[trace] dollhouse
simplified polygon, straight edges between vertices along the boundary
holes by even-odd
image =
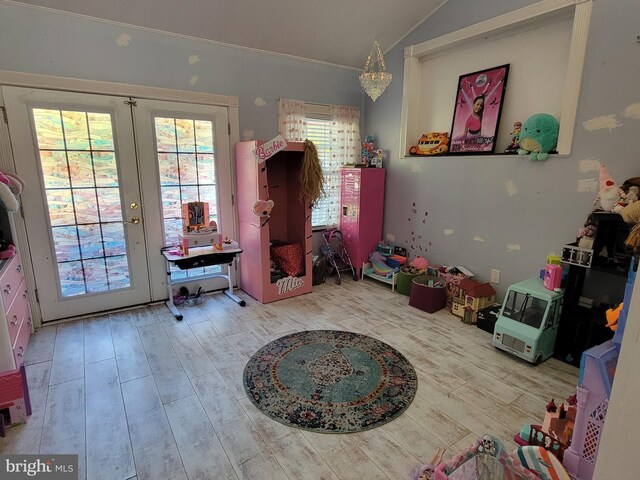
[[[460,282],[459,287],[452,299],[451,313],[462,319],[464,323],[471,324],[476,324],[478,311],[488,305],[495,303],[496,293],[495,289],[488,283],[482,283],[470,278],[465,278]]]

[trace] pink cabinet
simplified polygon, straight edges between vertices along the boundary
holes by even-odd
[[[382,240],[383,213],[384,207],[384,192],[385,170],[381,168],[342,168],[341,173],[341,198],[340,227],[344,236],[345,245],[355,269],[357,278],[360,278],[362,265],[369,261],[369,254],[375,250],[376,243]]]
[[[239,244],[243,251],[240,258],[241,289],[263,304],[311,292],[312,284],[312,252],[311,207],[300,199],[300,184],[299,180],[305,144],[290,142],[286,148],[259,164],[253,153],[256,148],[262,145],[263,141],[238,142],[236,149],[237,206],[239,225]],[[260,217],[254,213],[253,206],[257,200],[272,200],[274,205],[269,217]],[[280,267],[272,271],[272,260]]]

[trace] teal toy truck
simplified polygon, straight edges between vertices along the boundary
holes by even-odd
[[[564,293],[549,290],[543,286],[543,281],[539,278],[533,278],[511,285],[508,289],[495,326],[492,344],[496,347],[536,365],[553,355]]]

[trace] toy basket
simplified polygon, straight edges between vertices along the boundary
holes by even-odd
[[[421,274],[417,273],[414,274],[405,272],[401,270],[397,273],[396,284],[396,291],[403,295],[409,296],[411,291],[411,286],[414,278],[418,277]]]
[[[409,305],[420,309],[429,313],[433,313],[445,307],[446,305],[446,291],[444,281],[437,277],[428,275],[420,275],[412,279],[411,291],[410,294]]]

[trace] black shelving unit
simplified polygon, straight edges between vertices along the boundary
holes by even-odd
[[[608,308],[613,307],[623,301],[625,281],[633,252],[623,244],[629,233],[629,227],[618,214],[607,212],[594,212],[593,215],[598,223],[591,253],[572,245],[567,245],[563,254],[563,262],[569,263],[568,276],[566,280],[564,301],[555,348],[554,357],[572,365],[579,366],[584,351],[613,337],[614,332],[606,326],[605,312]],[[591,307],[580,306],[580,299],[585,288],[592,290],[614,282],[619,283],[620,287],[609,298],[607,304],[595,305]]]

